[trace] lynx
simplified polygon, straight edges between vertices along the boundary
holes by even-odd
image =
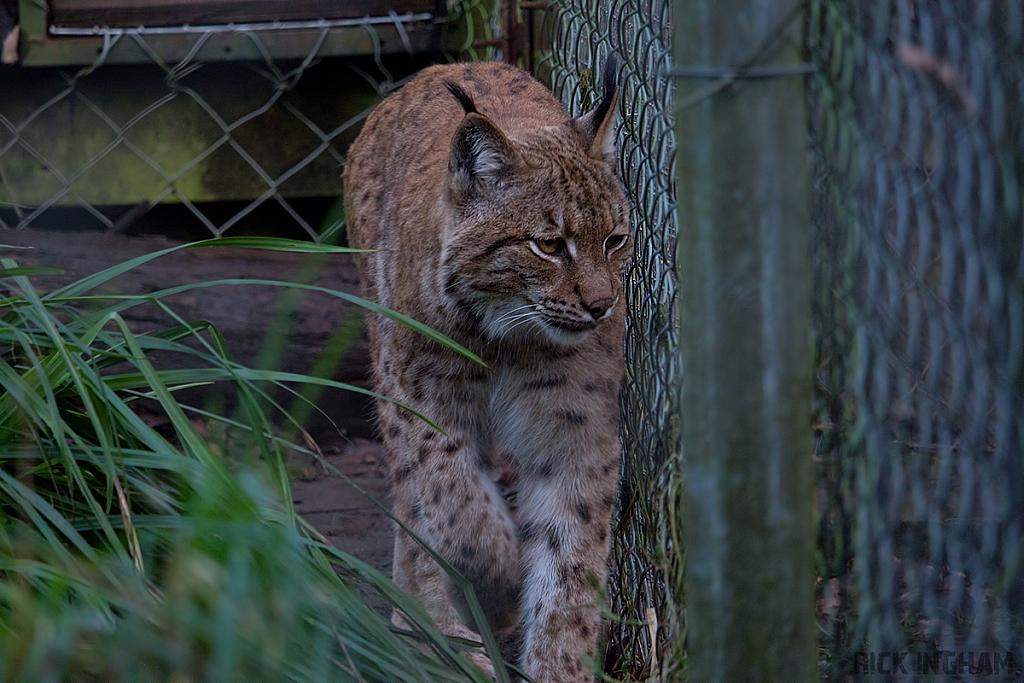
[[[520,69],[494,62],[429,67],[379,105],[352,146],[343,175],[351,246],[376,250],[358,259],[364,295],[439,330],[483,358],[485,367],[387,318],[369,321],[376,389],[433,419],[441,432],[389,402],[378,402],[381,431],[389,458],[395,514],[472,583],[491,630],[515,643],[521,668],[539,683],[569,683],[593,680],[587,657],[594,657],[599,631],[599,591],[606,574],[611,516],[619,469],[618,394],[623,372],[622,273],[631,252],[628,204],[613,169],[617,90],[614,60],[606,64],[604,99],[589,113],[573,119],[545,87]],[[399,530],[395,543],[394,581],[423,602],[440,627],[450,635],[479,639],[465,599],[438,564],[410,537]]]

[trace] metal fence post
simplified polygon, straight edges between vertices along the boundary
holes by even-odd
[[[809,424],[811,377],[808,159],[800,17],[795,0],[677,0],[675,7],[674,72],[677,82],[678,271],[682,362],[686,374],[681,401],[686,485],[687,645],[691,681],[815,681],[812,550],[813,546],[811,433]]]

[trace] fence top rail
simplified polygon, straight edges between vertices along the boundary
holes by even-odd
[[[48,26],[48,34],[55,37],[74,37],[120,35],[163,35],[237,33],[306,30],[320,30],[336,28],[399,24],[436,20],[432,13],[407,13],[402,15],[392,12],[388,15],[338,19],[323,19],[300,21],[283,21],[244,23],[234,23],[203,25],[158,26],[152,27],[142,26],[130,28],[116,28],[96,26],[86,28],[80,27]]]

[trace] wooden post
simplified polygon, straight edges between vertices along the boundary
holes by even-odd
[[[686,489],[686,585],[689,679],[700,683],[758,681],[808,682],[816,680],[813,610],[813,562],[810,318],[809,205],[804,79],[800,74],[801,24],[792,0],[692,0],[676,3],[674,33],[679,231],[678,268],[684,386],[681,398]]]

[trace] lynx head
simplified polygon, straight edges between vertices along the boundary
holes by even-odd
[[[467,113],[452,141],[444,205],[449,216],[442,237],[442,283],[447,295],[479,316],[486,334],[492,338],[541,336],[567,345],[581,340],[622,306],[622,273],[631,252],[628,204],[614,172],[616,107],[618,99],[615,62],[610,58],[605,68],[605,98],[592,112],[557,125],[537,128],[511,137],[477,109],[469,96],[459,86],[447,85]]]

